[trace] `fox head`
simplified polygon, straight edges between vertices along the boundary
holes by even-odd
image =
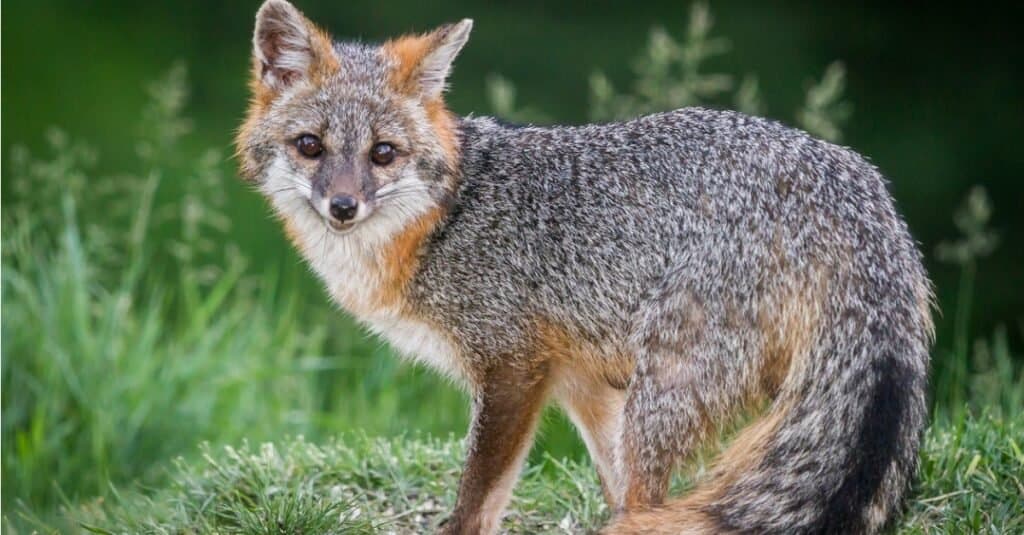
[[[251,103],[236,140],[242,175],[266,195],[293,233],[315,228],[336,234],[377,234],[394,232],[441,205],[452,186],[453,170],[458,160],[455,121],[441,98],[453,60],[467,41],[473,22],[468,19],[419,35],[402,37],[379,45],[335,42],[285,0],[266,0],[257,13],[253,43]]]

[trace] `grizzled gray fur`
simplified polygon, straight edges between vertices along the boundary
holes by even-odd
[[[756,471],[741,476],[707,512],[720,526],[745,532],[858,532],[878,525],[868,514],[872,505],[887,513],[897,507],[910,482],[926,414],[925,389],[931,325],[926,307],[928,285],[920,254],[895,208],[882,176],[859,155],[773,122],[736,113],[692,108],[609,125],[544,128],[503,126],[488,118],[461,121],[462,159],[448,217],[430,241],[412,288],[415,301],[458,331],[467,351],[482,359],[514,353],[538,316],[553,316],[580,337],[635,362],[626,409],[626,442],[655,465],[644,470],[664,470],[669,464],[658,452],[687,453],[692,447],[699,410],[725,415],[756,389],[764,336],[756,319],[787,293],[823,291],[819,324],[802,369],[776,397],[792,398],[794,404]]]

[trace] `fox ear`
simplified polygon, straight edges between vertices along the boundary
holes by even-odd
[[[439,98],[445,89],[447,78],[454,60],[469,38],[473,23],[472,19],[464,19],[457,23],[445,25],[425,35],[404,37],[388,42],[384,47],[392,56],[396,63],[393,79],[398,88],[408,93],[417,93],[426,100]]]
[[[266,87],[276,91],[283,90],[296,82],[310,77],[326,64],[337,65],[330,39],[286,0],[266,0],[257,12],[253,43],[255,75]]]
[[[425,97],[439,97],[446,87],[446,82],[451,70],[452,65],[456,57],[468,40],[473,24],[472,19],[464,19],[458,23],[446,25],[432,32],[436,44],[426,55],[421,62],[419,70],[419,82],[420,90]]]

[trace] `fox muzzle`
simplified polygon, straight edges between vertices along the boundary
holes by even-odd
[[[316,211],[323,217],[330,227],[336,230],[347,230],[370,215],[372,208],[372,179],[367,168],[361,169],[352,162],[325,160],[313,180],[312,194],[310,201]]]

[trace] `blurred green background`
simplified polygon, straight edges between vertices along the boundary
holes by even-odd
[[[231,140],[245,108],[252,22],[259,2],[16,0],[2,4],[2,210],[4,214],[4,513],[17,506],[37,512],[107,492],[106,480],[157,482],[162,459],[194,452],[197,441],[229,442],[301,433],[317,437],[357,429],[373,434],[463,433],[469,411],[462,395],[434,376],[391,358],[388,350],[334,310],[257,195],[236,179]],[[1024,321],[1024,158],[1021,154],[1024,72],[1016,17],[996,9],[924,9],[887,2],[806,3],[741,1],[713,3],[714,35],[729,40],[728,52],[709,58],[703,70],[756,77],[765,115],[791,123],[808,90],[835,59],[846,65],[844,101],[851,106],[841,142],[869,157],[891,180],[891,190],[926,256],[938,297],[935,402],[938,412],[955,410],[992,384],[966,378],[996,367],[995,382],[1019,382]],[[570,124],[591,118],[590,75],[603,71],[620,92],[628,89],[654,26],[682,39],[690,19],[689,2],[391,1],[306,1],[295,5],[339,39],[379,40],[470,16],[477,23],[452,75],[449,106],[460,115],[494,113],[493,74],[514,83],[518,115]],[[936,247],[961,234],[952,217],[972,186],[987,190],[999,245],[991,255],[958,264],[938,261]],[[560,418],[553,416],[539,448],[580,458],[582,446]],[[137,217],[125,203],[151,213],[140,243],[110,244],[92,236],[116,236]],[[160,145],[182,102],[189,129],[157,157],[140,157],[140,146]],[[189,99],[152,89],[154,80],[182,80],[175,64],[187,66]],[[208,211],[189,227],[189,196]],[[62,154],[76,155],[78,141],[91,148],[66,166]],[[708,103],[731,108],[733,100],[720,96]],[[144,192],[154,175],[152,206]],[[108,227],[111,232],[90,235],[90,227]],[[1008,405],[1019,408],[1019,387]]]
[[[875,162],[892,181],[892,191],[922,247],[930,253],[939,241],[955,233],[949,214],[972,184],[983,184],[995,200],[994,224],[1006,244],[989,260],[978,282],[977,326],[985,330],[1024,311],[1024,248],[1018,246],[1024,226],[1024,158],[1021,154],[1024,118],[1024,55],[1010,15],[993,8],[958,10],[924,9],[885,2],[808,4],[746,1],[713,4],[717,33],[731,40],[731,52],[712,62],[717,70],[757,74],[769,116],[788,119],[801,101],[807,82],[833,60],[843,60],[849,73],[846,97],[854,107],[843,140]],[[190,144],[219,146],[229,155],[232,132],[242,118],[253,15],[259,2],[151,1],[14,1],[4,3],[2,107],[4,153],[14,143],[42,147],[44,129],[55,124],[100,149],[102,168],[116,169],[135,156],[124,140],[134,137],[136,120],[146,100],[145,84],[159,77],[177,59],[188,64],[193,95],[187,112],[196,122]],[[484,92],[486,75],[499,72],[517,85],[519,100],[561,122],[578,123],[587,119],[587,77],[599,68],[624,85],[631,61],[643,48],[649,28],[658,25],[678,34],[685,26],[688,10],[685,2],[418,2],[306,1],[297,6],[338,38],[380,39],[470,16],[476,21],[473,37],[457,62],[451,83],[450,104],[457,113],[490,113]],[[228,215],[248,223],[236,227],[238,241],[262,260],[256,270],[274,264],[293,267],[296,258],[284,245],[259,198],[235,187]],[[955,287],[953,270],[933,262],[929,267],[939,291],[940,303],[948,306]],[[949,314],[939,317],[941,333],[951,319]],[[16,201],[4,187],[4,204]]]

